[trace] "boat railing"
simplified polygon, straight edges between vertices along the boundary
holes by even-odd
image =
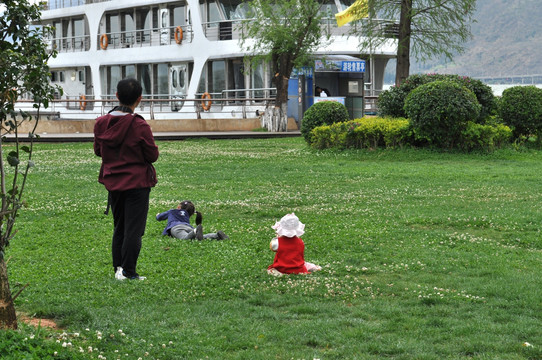
[[[181,109],[186,108],[182,115],[186,117],[187,109],[192,109],[196,119],[200,119],[204,113],[222,114],[226,117],[237,116],[244,118],[256,117],[263,111],[274,103],[275,98],[271,97],[267,98],[260,97],[256,98],[222,98],[212,97],[208,99],[199,97],[194,99],[190,99],[180,96],[170,96],[166,98],[161,98],[157,95],[144,96],[136,110],[148,119],[153,120],[159,118],[163,118],[162,114],[169,114],[168,118],[173,118],[175,113],[180,113]],[[78,96],[71,96],[64,99],[56,99],[49,101],[49,107],[40,111],[40,116],[55,120],[70,119],[86,119],[104,115],[117,105],[118,101],[114,95],[106,96],[102,99],[96,99],[88,94]],[[33,106],[33,100],[17,100],[18,109],[25,111],[33,115],[37,115],[36,110]]]
[[[242,39],[243,27],[243,23],[251,20],[245,19],[237,19],[235,20],[227,20],[204,22],[202,24],[205,36],[211,41],[234,40]],[[354,22],[338,28],[336,19],[333,17],[326,17],[321,19],[321,24],[331,36],[348,36],[354,33],[361,32],[363,26],[363,21],[369,21],[367,18],[361,22]],[[398,33],[398,20],[372,19],[369,20],[376,23],[379,28],[383,29],[387,37],[396,37]]]
[[[221,102],[222,106],[229,104],[234,104],[240,102],[244,102],[247,98],[251,99],[255,99],[276,98],[276,88],[272,87],[267,88],[261,88],[239,89],[231,89],[223,90],[219,93],[211,93],[212,96],[216,96],[228,101]],[[262,100],[254,100],[260,102]]]
[[[108,1],[112,1],[110,0],[49,0],[44,4],[43,9],[46,10],[52,10],[56,9],[72,7],[77,6],[88,4],[97,3]]]
[[[193,38],[192,25],[184,25],[182,26],[173,26],[165,28],[136,29],[134,30],[114,32],[106,32],[98,35],[98,48],[104,50],[111,48],[115,49],[137,47],[156,46],[176,44],[181,44],[184,42],[192,42]],[[178,30],[179,27],[182,31]]]
[[[48,38],[46,41],[50,50],[55,50],[59,52],[73,52],[88,51],[90,48],[90,35],[80,35],[78,36],[62,37]]]

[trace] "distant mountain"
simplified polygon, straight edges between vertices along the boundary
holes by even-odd
[[[417,63],[412,58],[411,74],[432,72],[451,73],[476,77],[498,77],[502,76],[542,74],[542,0],[477,0],[475,17],[477,21],[472,26],[473,39],[465,44],[465,52],[454,57],[453,62],[448,62],[431,60],[425,63]]]

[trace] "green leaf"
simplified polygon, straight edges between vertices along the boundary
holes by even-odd
[[[15,156],[8,155],[7,158],[8,163],[12,166],[14,167],[18,165],[20,163],[19,159]]]
[[[26,146],[22,146],[20,149],[25,152],[28,153],[32,152],[31,151],[29,147],[25,145]]]

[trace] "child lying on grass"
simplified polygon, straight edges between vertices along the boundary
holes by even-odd
[[[167,235],[179,239],[198,239],[196,240],[209,239],[223,240],[229,238],[222,230],[215,233],[203,234],[202,223],[202,214],[195,210],[195,205],[190,201],[186,200],[181,202],[180,202],[177,208],[156,214],[156,219],[159,221],[167,220],[167,224],[162,233],[162,235]],[[190,217],[196,212],[196,229],[190,223]]]
[[[276,252],[273,264],[269,266],[267,272],[272,275],[279,276],[286,274],[305,274],[321,270],[320,266],[304,261],[304,243],[299,236],[303,235],[305,225],[299,221],[298,217],[293,213],[286,215],[272,227],[276,232],[277,237],[273,238],[270,244],[271,251]]]

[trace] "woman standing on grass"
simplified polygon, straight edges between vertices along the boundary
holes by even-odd
[[[109,193],[108,202],[111,206],[114,222],[114,231],[112,243],[112,255],[115,278],[119,280],[130,279],[146,279],[136,272],[136,267],[142,243],[141,239],[144,233],[148,214],[150,189],[155,186],[157,182],[155,169],[152,164],[158,159],[159,153],[150,127],[143,117],[133,112],[142,99],[142,87],[136,79],[125,79],[118,82],[116,95],[121,105],[116,107],[108,114],[100,117],[96,120],[94,128],[94,150],[96,155],[102,157],[102,161],[98,181],[104,185]]]

